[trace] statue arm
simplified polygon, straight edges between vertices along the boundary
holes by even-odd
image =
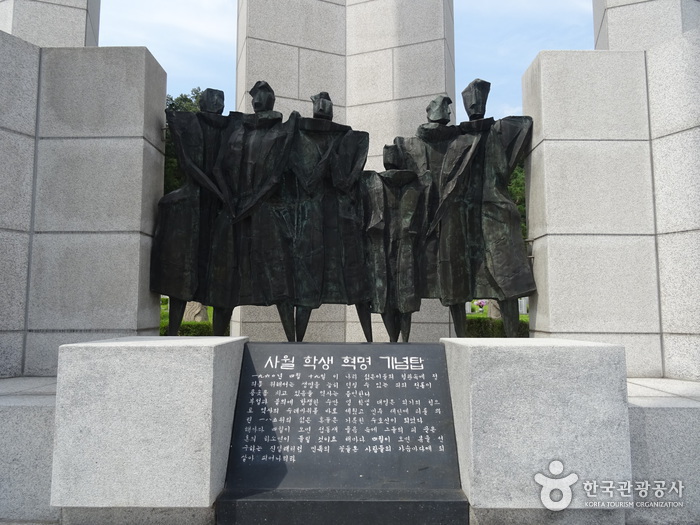
[[[504,118],[494,123],[494,130],[498,135],[506,158],[509,175],[528,152],[531,144],[533,122],[531,117],[527,116],[513,116]]]
[[[337,147],[337,151],[332,151],[330,159],[333,184],[336,188],[345,192],[350,192],[359,179],[363,171],[367,159],[369,146],[369,133],[350,130],[340,140]]]
[[[439,203],[433,220],[428,231],[429,234],[436,229],[443,216],[466,185],[469,174],[469,168],[476,152],[479,150],[478,145],[482,138],[480,137],[472,142],[464,143],[462,140],[458,139],[451,144],[450,148],[456,155],[450,157],[450,162],[443,166],[443,170],[446,166],[449,170],[444,178],[445,182],[440,188],[439,199]]]

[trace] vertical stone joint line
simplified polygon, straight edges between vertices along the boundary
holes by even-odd
[[[34,137],[34,148],[31,198],[30,219],[28,243],[25,299],[24,326],[22,340],[22,353],[21,372],[23,377],[25,373],[27,353],[27,342],[29,310],[31,291],[33,247],[35,232],[36,207],[38,179],[40,125],[42,82],[42,75],[43,57],[44,49],[40,47],[38,65],[35,122]]]
[[[84,47],[88,47],[88,37],[89,31],[91,28],[91,23],[87,7],[85,10],[85,26]]]
[[[659,250],[659,234],[656,195],[655,173],[654,162],[654,143],[652,130],[650,84],[648,56],[648,52],[644,50],[645,72],[645,81],[647,104],[649,152],[651,179],[652,201],[652,209],[654,225],[654,243],[656,263],[657,293],[659,324],[659,330],[661,357],[661,365],[662,377],[666,377],[665,340],[663,326],[663,312],[661,288],[661,274]]]

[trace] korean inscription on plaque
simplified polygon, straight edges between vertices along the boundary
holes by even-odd
[[[228,487],[249,488],[303,487],[308,488],[384,487],[417,488],[428,484],[433,488],[459,487],[449,387],[443,345],[403,345],[249,344],[244,359],[229,462]]]

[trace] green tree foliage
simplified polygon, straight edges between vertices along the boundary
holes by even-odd
[[[166,194],[179,188],[185,183],[185,177],[178,165],[176,149],[169,130],[166,130],[165,158],[164,175],[164,192]],[[181,94],[174,98],[170,95],[167,95],[166,102],[166,110],[195,112],[199,111],[199,100],[201,96],[201,89],[197,87],[192,89],[190,94]]]
[[[511,197],[518,208],[520,215],[520,219],[521,231],[524,239],[528,238],[527,237],[526,213],[525,190],[525,175],[523,162],[521,162],[516,168],[513,173],[508,188]]]

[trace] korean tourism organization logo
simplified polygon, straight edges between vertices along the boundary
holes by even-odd
[[[548,510],[555,511],[560,511],[565,509],[571,504],[573,496],[572,486],[577,482],[579,478],[577,474],[573,473],[563,477],[558,477],[551,478],[541,473],[537,473],[534,478],[537,483],[542,486],[540,497],[542,503]],[[562,462],[558,460],[554,460],[549,465],[549,472],[554,476],[560,476],[564,470],[564,466]],[[561,497],[555,501],[552,496],[559,493]]]
[[[592,480],[585,480],[581,483],[586,499],[584,508],[612,509],[621,508],[680,508],[684,506],[682,499],[685,486],[681,480],[608,481]],[[550,511],[562,511],[571,505],[573,497],[573,488],[579,480],[579,475],[573,472],[564,476],[564,464],[558,460],[552,460],[548,466],[549,474],[537,473],[534,477],[535,482],[541,486],[540,497],[543,506]]]

